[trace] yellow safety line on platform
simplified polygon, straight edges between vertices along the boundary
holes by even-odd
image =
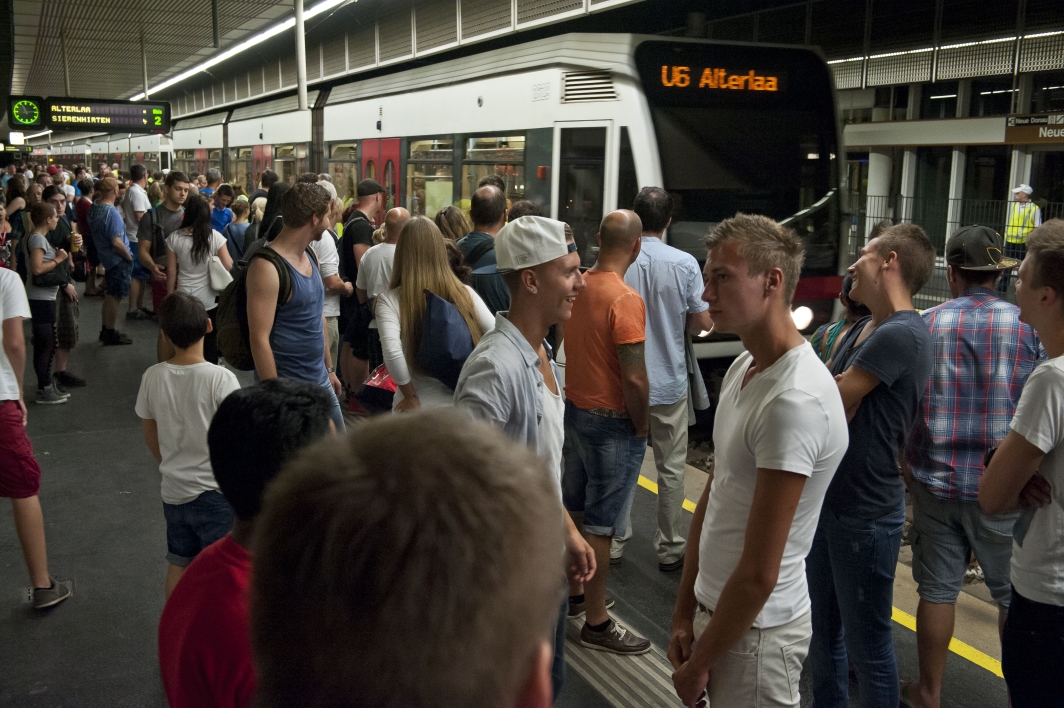
[[[640,475],[638,479],[638,484],[656,495],[658,494],[658,485],[654,482],[642,475]],[[685,498],[683,504],[683,509],[689,512],[693,513],[696,507],[695,503]]]
[[[997,660],[969,645],[953,637],[950,642],[949,647],[951,651],[999,677],[1003,678],[1001,663]],[[916,618],[894,606],[892,613],[892,620],[911,630],[916,632]]]
[[[1003,679],[1000,661],[953,637],[950,642],[949,649],[954,653]],[[916,619],[917,618],[893,606],[892,611],[892,620],[912,631],[916,632]],[[653,481],[640,474],[638,484],[653,493],[658,495],[658,485]],[[685,498],[683,508],[689,512],[693,513],[696,507],[696,503]]]

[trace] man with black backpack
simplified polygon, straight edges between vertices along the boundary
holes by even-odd
[[[485,185],[474,192],[471,201],[470,216],[475,229],[456,243],[462,251],[466,264],[474,270],[473,286],[493,314],[509,310],[510,300],[509,291],[501,275],[496,272],[495,236],[506,223],[507,205],[505,194],[494,185]],[[477,272],[483,268],[485,272]]]
[[[166,267],[166,237],[180,227],[183,216],[183,206],[190,189],[189,179],[182,171],[170,171],[165,178],[162,203],[150,209],[142,216],[139,226],[138,258],[140,265],[153,274],[151,282],[153,310],[156,311],[167,294]],[[168,360],[173,353],[160,332],[157,344],[157,361]]]
[[[285,377],[317,384],[334,393],[332,418],[338,432],[344,431],[344,422],[338,399],[341,389],[326,342],[327,327],[324,315],[324,288],[315,256],[309,249],[311,243],[322,237],[328,225],[327,215],[332,199],[325,189],[315,184],[297,183],[284,194],[281,205],[284,226],[278,236],[253,256],[244,275],[246,286],[246,312],[248,341],[258,379]],[[219,341],[228,362],[229,357],[220,333]],[[239,285],[241,278],[236,278],[234,285]]]

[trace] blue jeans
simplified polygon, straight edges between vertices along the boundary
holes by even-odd
[[[623,512],[635,486],[647,446],[646,438],[636,438],[632,420],[595,415],[574,405],[569,400],[565,402],[562,489],[564,506],[570,512],[583,514],[584,531],[593,535],[611,537],[626,524]]]
[[[1010,608],[1002,635],[1002,669],[1014,708],[1039,708],[1064,705],[1064,674],[1060,670],[1064,662],[1064,607],[1037,602],[1024,597],[1012,587]]]
[[[554,653],[552,661],[551,676],[554,700],[556,702],[563,684],[565,676],[565,647],[569,605],[568,596],[568,581],[566,581],[564,594],[565,598],[560,609],[555,631],[554,644]]]
[[[329,394],[332,400],[332,407],[330,411],[330,417],[334,424],[337,435],[345,433],[345,425],[341,405],[332,388],[331,383],[327,383],[325,387]]]
[[[813,679],[814,708],[847,708],[849,704],[848,658],[854,662],[862,708],[896,708],[899,704],[899,685],[892,631],[893,584],[905,517],[904,507],[873,520],[843,516],[826,509],[822,511],[812,547],[806,561],[808,583],[812,606],[813,633],[808,660]]]

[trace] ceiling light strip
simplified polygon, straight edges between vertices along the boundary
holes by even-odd
[[[228,59],[233,57],[266,40],[294,27],[295,23],[295,17],[285,20],[217,55],[157,85],[151,87],[149,93],[154,94],[208,69]],[[304,21],[317,15],[346,3],[351,0],[325,0],[304,12]],[[130,100],[136,101],[144,99],[145,94],[141,92],[132,96]]]

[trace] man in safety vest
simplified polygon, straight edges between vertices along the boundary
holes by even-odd
[[[1031,201],[1032,187],[1026,184],[1022,184],[1012,190],[1014,201],[1010,201],[1007,215],[1005,234],[1005,258],[1013,258],[1022,261],[1026,254],[1026,244],[1027,236],[1043,222],[1040,207]],[[1007,292],[1011,280],[1014,275],[1014,271],[1008,271],[1001,278],[998,289],[1002,292]]]

